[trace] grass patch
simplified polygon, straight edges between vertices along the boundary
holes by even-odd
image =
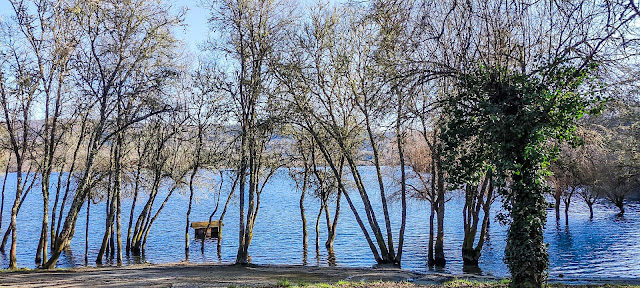
[[[0,273],[15,272],[32,272],[37,271],[36,269],[24,268],[19,268],[15,269],[0,269]]]
[[[278,282],[276,284],[277,287],[291,287],[292,285],[288,279],[280,279],[282,280],[278,280]]]
[[[372,282],[358,282],[340,281],[334,284],[328,283],[312,283],[312,284],[301,282],[295,285],[293,285],[288,279],[283,279],[278,281],[277,285],[271,287],[279,287],[296,288],[300,287],[311,288],[416,288],[420,287],[429,288],[509,288],[510,281],[507,278],[499,281],[482,281],[462,279],[456,279],[437,285],[418,286],[409,282],[386,282],[382,281]],[[554,283],[549,285],[546,287],[559,288],[593,288],[597,287],[612,288],[640,288],[638,285],[613,285],[609,284],[605,285],[569,285]]]
[[[462,279],[453,279],[455,280],[448,281],[442,284],[442,287],[451,288],[458,288],[475,287],[482,288],[486,287],[497,288],[505,288],[509,287],[509,281],[502,280],[498,282],[494,281],[489,282],[487,281],[482,281]]]

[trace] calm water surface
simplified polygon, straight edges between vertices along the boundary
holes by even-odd
[[[320,220],[320,252],[315,251],[315,221],[320,202],[311,196],[306,197],[306,204],[310,247],[305,259],[302,244],[302,223],[298,206],[300,194],[285,170],[281,170],[267,185],[262,195],[261,205],[250,250],[251,260],[257,264],[293,264],[327,266],[369,267],[376,264],[350,209],[343,200],[335,247],[335,261],[330,261],[323,244],[326,239],[326,224]],[[628,204],[624,218],[616,217],[616,208],[606,203],[596,203],[594,219],[590,221],[587,207],[576,197],[573,201],[568,225],[556,223],[553,211],[549,211],[545,239],[549,246],[550,267],[549,272],[552,277],[560,274],[573,278],[612,277],[640,277],[640,204],[633,202]],[[152,227],[143,259],[124,256],[125,263],[159,263],[178,262],[186,259],[184,248],[184,234],[188,195],[174,194]],[[407,213],[408,217],[403,256],[403,268],[427,273],[427,245],[429,206],[426,202],[410,200]],[[196,263],[233,263],[237,251],[238,225],[237,198],[234,198],[225,217],[220,254],[217,250],[217,240],[201,241],[192,237],[188,261]],[[41,226],[42,210],[40,187],[36,186],[26,200],[18,216],[18,264],[22,267],[34,267],[34,258]],[[463,233],[461,213],[464,199],[455,195],[446,205],[445,222],[445,254],[448,263],[442,272],[462,274],[461,243]],[[502,261],[507,227],[497,222],[495,216],[499,208],[498,202],[492,212],[492,223],[479,265],[483,275],[508,276],[508,270]],[[60,259],[58,267],[84,266],[84,247],[86,216],[86,203],[77,221],[76,232],[69,249]],[[94,266],[104,229],[105,202],[91,206],[89,238],[89,265]],[[215,196],[204,186],[197,194],[191,217],[192,221],[206,221],[215,203]],[[8,226],[15,182],[15,174],[9,174],[2,227],[2,234]],[[375,170],[370,167],[362,167],[372,202],[379,203],[379,193],[376,189]],[[396,201],[391,204],[392,228],[400,229],[400,204]],[[122,210],[123,234],[128,223],[131,199],[124,199]],[[8,254],[0,254],[0,268],[8,267]],[[383,226],[382,212],[379,208],[376,215]],[[156,207],[164,199],[164,195],[158,195]],[[135,215],[140,212],[143,204],[138,204]],[[359,197],[352,191],[354,199]],[[226,197],[223,193],[222,206]],[[397,239],[397,230],[393,233]]]

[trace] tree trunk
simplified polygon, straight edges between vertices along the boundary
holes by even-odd
[[[64,165],[62,165],[61,171],[59,171],[58,175],[54,205],[52,209],[51,219],[50,232],[49,231],[50,237],[50,247],[53,247],[55,241],[55,237],[56,229],[55,231],[56,223],[56,212],[59,199],[60,193],[62,186],[62,177],[64,169]]]
[[[4,252],[6,247],[6,244],[12,232],[12,229],[10,225],[5,232],[4,236],[3,237],[2,242],[0,245],[0,251]],[[30,189],[26,189],[26,190],[22,188],[23,192],[24,191],[22,196],[18,205],[18,212],[19,212],[26,198],[29,193]]]
[[[396,124],[397,143],[399,162],[400,166],[401,178],[400,185],[401,183],[401,205],[402,209],[401,216],[401,225],[399,233],[398,251],[395,259],[396,265],[401,266],[401,260],[402,256],[404,241],[404,236],[406,227],[407,213],[406,186],[406,173],[405,168],[404,145],[404,137],[402,133],[401,126],[402,104],[402,96],[400,93],[396,93],[398,98],[398,114]],[[393,247],[393,242],[389,244]]]
[[[356,220],[362,231],[373,254],[375,260],[379,263],[383,261],[365,226],[355,206],[351,200],[342,181],[342,175],[341,170],[339,171],[330,154],[327,148],[322,144],[321,140],[318,135],[313,129],[308,128],[312,126],[308,126],[307,128],[314,138],[323,156],[337,180],[338,182],[338,188],[342,193],[345,197],[349,206],[354,214]]]
[[[103,240],[96,259],[96,264],[102,264],[103,258],[106,252],[107,258],[109,253],[108,249],[110,249],[109,241],[111,238],[114,214],[115,210],[115,199],[112,199],[111,187],[109,189],[106,205],[106,212],[105,231],[103,235]]]
[[[116,189],[116,224],[117,252],[117,254],[116,259],[118,267],[122,266],[122,247],[121,214],[121,190],[118,186]]]
[[[559,222],[560,220],[560,208],[561,198],[559,193],[557,192],[556,191],[554,195],[555,203],[555,208],[554,206],[556,218],[556,222]],[[556,189],[558,189],[557,185],[556,184]]]
[[[85,249],[84,254],[85,266],[88,266],[88,253],[89,233],[90,213],[91,196],[87,197],[87,211],[86,216],[85,235]]]
[[[430,203],[429,231],[428,258],[428,266],[435,266],[434,245],[434,222],[437,205],[436,199],[433,198],[436,190],[437,185],[436,180],[436,168],[435,159],[433,156],[430,166],[430,179],[431,177],[430,185],[431,195],[428,199]],[[425,139],[428,143],[428,139],[425,135]]]
[[[333,220],[331,223],[330,229],[328,229],[328,235],[327,240],[325,244],[325,247],[329,250],[333,250],[335,240],[337,232],[337,225],[340,213],[340,206],[341,198],[342,194],[340,189],[338,191],[336,199],[336,207],[334,215]],[[328,213],[328,208],[326,212]]]
[[[10,226],[12,242],[11,241],[10,256],[9,269],[17,269],[17,259],[16,255],[17,247],[17,216],[19,209],[21,196],[23,191],[22,188],[22,167],[20,163],[18,163],[17,168],[16,190],[16,194],[13,206],[11,212],[11,219]]]
[[[364,107],[363,112],[365,116],[365,121],[368,134],[374,158],[374,165],[376,169],[376,173],[377,177],[383,211],[384,218],[387,235],[387,247],[386,249],[388,254],[386,260],[389,262],[396,262],[395,256],[396,257],[394,249],[393,236],[391,228],[390,219],[387,202],[384,186],[384,180],[381,171],[379,156],[377,145],[377,141],[374,136],[369,119],[368,111]],[[385,253],[383,250],[383,259]],[[380,249],[384,249],[381,245]]]
[[[6,183],[9,171],[9,169],[11,162],[11,157],[12,153],[10,151],[9,154],[6,167],[5,168],[3,183],[1,191],[0,210],[0,231],[1,231],[3,216],[4,207],[5,199],[5,193]]]
[[[189,183],[189,189],[190,193],[187,212],[186,213],[185,237],[185,250],[188,251],[189,249],[189,234],[190,214],[192,209],[192,205],[194,193],[194,181],[197,171],[197,166],[195,166],[190,176]]]
[[[133,221],[134,214],[137,200],[140,186],[140,179],[142,171],[142,163],[144,156],[143,156],[147,150],[147,142],[145,142],[144,150],[140,150],[142,149],[139,141],[137,144],[137,157],[138,155],[136,170],[136,174],[134,182],[133,197],[131,206],[127,231],[126,248],[127,255],[129,255],[131,248],[131,236]]]
[[[41,235],[35,259],[36,266],[40,266],[45,263],[47,259],[48,237],[48,232],[49,226],[48,221],[48,217],[49,204],[48,206],[49,198],[49,177],[43,175],[42,184],[43,206],[43,214]]]
[[[238,171],[239,185],[239,236],[238,249],[236,259],[236,264],[241,265],[248,265],[248,255],[244,249],[245,243],[245,210],[245,198],[246,180],[247,158],[247,128],[245,123],[243,123],[243,129],[241,139],[241,152],[240,163]]]
[[[121,202],[122,180],[122,156],[123,136],[124,138],[123,132],[116,134],[115,160],[114,161],[115,168],[114,191],[114,201],[116,202],[115,211],[116,223],[115,240],[113,236],[111,237],[112,241],[116,240],[116,262],[118,267],[122,266],[122,255],[121,210]],[[112,257],[114,250],[112,245],[112,247]]]
[[[537,168],[521,156],[515,163],[522,163],[521,173],[512,173],[513,182],[511,188],[513,196],[510,212],[512,219],[507,236],[507,243],[505,249],[505,260],[512,276],[511,287],[541,288],[545,279],[544,272],[547,268],[548,258],[547,250],[544,241],[544,228],[546,221],[546,201],[544,197],[544,190],[538,181],[536,173]]]
[[[324,208],[324,204],[321,204],[321,208],[320,206],[316,219],[315,224],[315,244],[316,252],[319,253],[319,222]]]
[[[624,205],[624,197],[620,197],[616,196],[617,197],[614,197],[613,201],[616,207],[620,209],[619,210],[618,216],[623,216],[625,212]]]
[[[308,245],[308,240],[307,221],[305,213],[304,201],[306,193],[308,177],[308,173],[307,169],[305,169],[304,174],[303,185],[299,202],[300,214],[302,223],[303,241],[303,252],[305,255],[304,259],[306,256]]]
[[[428,262],[429,266],[431,266],[435,265],[434,252],[434,224],[435,212],[436,208],[435,207],[435,203],[432,202],[430,206],[429,227],[428,251]]]
[[[464,238],[462,248],[463,265],[477,266],[478,264],[485,238],[486,232],[488,228],[490,208],[492,201],[493,194],[492,177],[492,171],[487,171],[480,187],[467,184],[466,188],[465,203],[463,211],[464,227]],[[481,211],[484,213],[481,225],[479,239],[477,245],[474,247],[476,235],[478,231],[479,215]]]
[[[436,163],[437,167],[437,198],[436,202],[437,224],[437,230],[435,246],[434,264],[437,266],[444,266],[446,262],[444,254],[444,224],[445,202],[445,196],[444,177],[442,168],[440,160],[438,154]]]

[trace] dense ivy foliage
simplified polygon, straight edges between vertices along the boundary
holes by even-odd
[[[449,176],[449,182],[455,184],[476,183],[487,169],[493,170],[506,213],[504,220],[511,220],[504,260],[510,269],[513,287],[540,287],[544,280],[544,273],[548,266],[548,256],[543,237],[546,215],[544,193],[547,188],[543,177],[549,174],[547,167],[558,150],[549,142],[569,141],[577,144],[575,122],[586,113],[596,113],[600,100],[587,93],[581,93],[583,84],[595,65],[581,70],[565,66],[550,66],[547,70],[533,74],[525,74],[499,67],[480,67],[459,77],[452,96],[442,107],[447,119],[442,125],[442,154],[445,159],[444,164]]]

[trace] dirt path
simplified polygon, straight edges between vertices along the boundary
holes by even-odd
[[[189,264],[165,264],[163,265],[135,265],[118,268],[78,268],[66,270],[13,272],[6,272],[0,273],[0,287],[10,287],[14,286],[25,287],[210,287],[251,286],[256,287],[274,285],[282,279],[288,279],[292,284],[303,283],[333,283],[344,280],[351,281],[410,281],[416,284],[437,284],[453,278],[449,275],[439,274],[421,274],[398,269],[367,269],[293,266],[263,266],[243,267],[219,265]]]
[[[0,272],[0,287],[187,287],[254,287],[275,286],[279,281],[286,279],[293,285],[305,283],[309,284],[318,283],[335,283],[339,281],[364,282],[382,281],[399,282],[408,282],[419,285],[427,285],[438,284],[457,278],[463,278],[469,280],[490,281],[498,279],[490,277],[470,275],[455,275],[432,273],[424,274],[398,269],[377,269],[291,266],[277,266],[261,265],[244,267],[221,265],[175,263],[177,264],[147,265],[133,265],[120,268],[113,267],[64,269],[51,271],[37,270],[6,272]],[[612,278],[590,279],[572,279],[560,278],[550,280],[550,282],[572,285],[614,285],[627,284],[640,285],[640,279],[618,279]]]

